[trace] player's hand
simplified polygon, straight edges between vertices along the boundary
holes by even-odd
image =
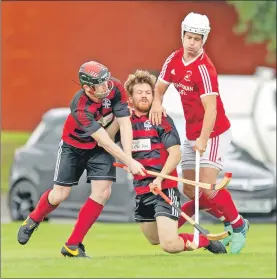
[[[128,107],[130,115],[132,115],[132,114],[134,110],[134,108],[132,106],[128,105]]]
[[[132,158],[129,164],[128,163],[128,168],[130,172],[134,175],[140,175],[144,176],[146,175],[144,166],[140,163],[137,161],[133,159]]]
[[[159,103],[154,101],[152,104],[149,114],[149,118],[151,123],[154,125],[160,125],[162,122],[162,114],[165,118],[167,116],[165,108]]]
[[[202,156],[206,149],[207,145],[207,141],[201,138],[197,138],[196,143],[195,141],[195,146],[193,147],[194,151],[198,150],[200,154],[200,156]]]
[[[153,189],[157,188],[161,190],[162,190],[162,185],[161,187],[162,181],[158,176],[154,181],[153,179],[153,182],[149,184],[150,190],[154,195],[155,195],[159,194]]]

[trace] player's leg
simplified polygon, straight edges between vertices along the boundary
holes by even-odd
[[[209,240],[201,234],[200,236],[198,248],[193,244],[193,234],[183,233],[178,235],[178,224],[177,220],[171,219],[170,216],[157,216],[156,218],[157,222],[158,234],[161,248],[168,253],[179,253],[185,251],[190,251],[199,248],[203,247],[207,247],[209,244]]]
[[[183,147],[182,162],[181,164],[183,177],[190,180],[195,180],[195,152],[192,148],[188,141],[185,141]],[[183,184],[183,193],[192,200],[183,204],[181,208],[183,212],[190,216],[190,217],[194,215],[195,211],[194,200],[195,191],[195,187],[187,184]],[[224,218],[222,213],[218,211],[214,205],[206,198],[204,194],[200,190],[199,197],[199,208],[204,210],[208,213],[221,220]],[[186,221],[181,215],[178,222],[179,229]]]
[[[231,253],[239,253],[241,249],[245,246],[246,238],[245,237],[249,227],[249,223],[240,216],[231,196],[227,189],[216,191],[203,189],[203,191],[211,203],[213,203],[219,211],[221,211],[229,222],[230,222],[226,228],[230,229],[230,226],[234,232],[231,239],[232,242],[231,247]],[[209,183],[216,183],[217,178],[218,174],[223,168],[223,160],[228,150],[229,145],[231,140],[231,131],[226,131],[226,132],[217,137],[213,138],[208,141],[207,149],[201,158],[200,180]]]
[[[77,183],[84,169],[84,165],[80,161],[80,156],[76,152],[76,148],[69,145],[61,141],[59,146],[55,170],[54,177],[54,185],[52,189],[49,189],[42,195],[35,208],[30,214],[27,219],[23,222],[18,232],[18,242],[23,245],[27,243],[31,236],[34,231],[48,214],[55,210],[61,202],[65,200],[69,195],[71,190],[71,186],[79,184]],[[76,172],[76,168],[80,169],[79,174]]]
[[[149,243],[153,245],[157,245],[160,244],[156,221],[150,221],[146,222],[140,222],[140,228],[145,237],[149,242]]]
[[[184,251],[188,251],[203,247],[207,248],[210,252],[215,253],[226,253],[225,247],[218,241],[209,241],[205,236],[201,235],[199,237],[199,244],[197,248],[193,242],[193,234],[183,233],[178,235],[178,221],[179,215],[177,210],[163,200],[163,198],[159,196],[156,196],[155,213],[157,224],[160,243],[163,250],[169,253],[178,253]],[[177,188],[176,188],[162,190],[174,203],[178,208],[180,205],[180,193]]]
[[[137,223],[139,223],[141,231],[149,242],[150,244],[154,245],[158,245],[159,243],[159,238],[157,228],[156,218],[154,217],[155,213],[154,209],[156,196],[155,195],[151,193],[141,195],[137,195],[135,199],[136,204],[135,211],[135,219]]]
[[[101,147],[97,147],[91,151],[90,157],[87,163],[87,179],[91,181],[91,194],[87,200],[81,208],[79,212],[78,217],[73,230],[71,234],[63,248],[68,247],[77,247],[80,245],[84,247],[82,243],[83,240],[89,230],[98,218],[101,213],[103,209],[104,205],[109,198],[111,193],[112,182],[115,181],[116,177],[115,167],[113,166],[114,158]]]

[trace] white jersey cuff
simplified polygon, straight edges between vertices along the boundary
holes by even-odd
[[[158,77],[158,80],[166,84],[170,84],[171,83],[166,81],[160,77]]]
[[[216,92],[212,92],[208,93],[205,93],[201,95],[200,94],[200,98],[211,95],[220,95]]]

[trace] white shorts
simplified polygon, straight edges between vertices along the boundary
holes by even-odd
[[[224,157],[228,151],[232,136],[230,128],[228,130],[218,136],[209,139],[208,141],[206,150],[200,158],[200,167],[212,167],[223,171],[224,163]],[[195,169],[195,160],[196,155],[193,149],[195,145],[195,140],[185,140],[183,147],[182,156],[182,160],[181,164],[182,170],[191,169]]]

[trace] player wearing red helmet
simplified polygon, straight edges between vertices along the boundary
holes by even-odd
[[[27,243],[34,231],[45,217],[59,206],[70,194],[72,186],[77,185],[82,174],[86,169],[87,181],[91,183],[91,194],[80,210],[74,229],[71,235],[63,246],[61,252],[64,256],[75,257],[87,257],[82,241],[90,228],[102,212],[105,202],[109,199],[112,183],[117,178],[114,165],[115,157],[126,164],[133,175],[139,174],[144,176],[143,166],[132,158],[131,150],[132,142],[132,129],[125,91],[120,82],[112,77],[106,66],[94,61],[90,61],[81,66],[79,72],[79,80],[82,87],[74,96],[70,105],[70,112],[65,122],[62,137],[59,146],[54,177],[54,186],[42,195],[36,207],[22,224],[18,232],[18,242],[23,245]],[[123,150],[112,141],[105,129],[111,124],[116,117],[119,124]]]

